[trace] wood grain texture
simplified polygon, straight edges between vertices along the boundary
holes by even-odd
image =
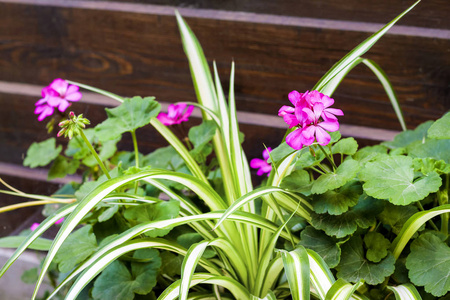
[[[24,5],[0,2],[0,16],[6,26],[0,27],[0,80],[23,82],[45,85],[56,77],[68,78],[110,90],[123,95],[154,95],[161,101],[194,101],[194,94],[186,59],[182,50],[174,17],[163,15],[124,13],[115,11]],[[239,110],[275,114],[280,106],[287,103],[287,94],[294,89],[303,91],[311,88],[321,75],[356,44],[368,37],[367,33],[314,28],[303,28],[291,26],[269,25],[198,18],[186,19],[199,38],[209,59],[215,59],[226,88],[230,62],[233,58],[236,63],[236,91]],[[397,90],[408,125],[414,127],[428,119],[435,119],[449,108],[449,59],[450,40],[444,39],[386,35],[366,56],[373,59],[385,69]],[[349,75],[335,95],[336,105],[346,111],[342,123],[399,130],[399,124],[381,86],[372,74],[361,66]]]
[[[221,10],[290,16],[326,19],[358,21],[363,22],[374,22],[383,23],[393,18],[415,2],[411,0],[367,0],[363,1],[355,0],[316,0],[312,1],[304,0],[279,0],[275,1],[271,0],[222,0],[218,1],[202,0],[115,0],[109,2],[123,2],[149,4],[155,4],[173,6],[180,8],[191,8]],[[447,0],[427,0],[421,2],[414,10],[409,13],[408,18],[401,21],[401,24],[424,27],[439,28],[450,28],[450,7]],[[88,0],[88,2],[106,2],[97,0]]]

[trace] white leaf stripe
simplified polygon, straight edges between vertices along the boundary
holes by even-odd
[[[397,300],[422,300],[422,299],[416,288],[413,285],[409,284],[402,284],[404,285],[396,286],[388,286],[387,288],[393,291]]]

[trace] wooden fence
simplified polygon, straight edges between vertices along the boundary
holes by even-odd
[[[0,0],[0,175],[25,192],[50,193],[58,187],[58,181],[45,187],[45,170],[30,170],[21,166],[27,147],[33,142],[48,138],[44,122],[37,122],[33,105],[40,97],[40,89],[56,78],[64,78],[98,87],[125,96],[152,95],[164,103],[195,100],[188,64],[182,48],[174,14],[175,8],[183,15],[199,39],[210,62],[216,61],[223,83],[227,87],[231,61],[236,63],[235,89],[242,130],[246,136],[244,148],[250,158],[260,156],[264,144],[274,147],[279,143],[286,129],[284,123],[276,115],[280,106],[288,104],[287,95],[292,90],[307,91],[338,60],[355,46],[411,5],[413,1],[393,0],[327,0],[252,0],[242,1],[170,0],[126,1]],[[387,73],[398,95],[408,127],[412,128],[429,119],[436,119],[449,109],[450,57],[450,7],[447,0],[426,0],[407,15],[365,55],[379,64]],[[357,66],[334,94],[335,106],[344,110],[345,116],[341,118],[343,135],[358,137],[359,143],[365,145],[388,139],[401,129],[390,103],[380,83],[373,74],[362,66]],[[86,116],[95,124],[104,119],[104,107],[114,104],[87,92],[81,103],[74,104],[71,109]],[[7,234],[16,226],[14,218],[21,222],[37,210],[29,209],[0,215],[0,236]],[[150,128],[140,130],[140,150],[145,154],[166,143]],[[0,195],[0,206],[13,203],[18,199]],[[125,138],[121,143],[122,148],[131,149],[131,138]],[[199,123],[195,117],[190,124]]]

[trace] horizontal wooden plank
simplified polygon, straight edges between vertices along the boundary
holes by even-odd
[[[203,13],[208,10],[217,15],[223,16],[223,11],[238,12],[241,19],[247,13],[255,13],[259,15],[264,15],[290,17],[297,17],[310,19],[341,20],[359,22],[368,22],[385,23],[392,19],[414,3],[414,1],[396,0],[391,1],[369,0],[364,1],[354,0],[317,0],[313,1],[301,0],[248,0],[244,1],[234,0],[211,1],[205,0],[114,0],[110,1],[86,0],[67,1],[61,0],[4,0],[0,2],[9,2],[39,5],[51,5],[71,7],[80,7],[94,9],[104,9],[140,12],[151,10],[158,10],[157,5],[176,7],[180,12],[191,16],[200,9]],[[450,25],[449,15],[450,9],[446,0],[428,0],[422,2],[408,14],[408,17],[400,21],[400,24],[419,27],[448,29]]]
[[[154,95],[162,101],[194,101],[194,94],[186,60],[181,47],[175,21],[172,16],[143,13],[123,13],[115,11],[60,7],[31,6],[0,2],[0,16],[6,26],[0,27],[0,80],[32,83],[44,85],[56,77],[63,77],[111,90],[122,95]],[[367,33],[280,25],[270,25],[199,18],[188,18],[189,23],[204,46],[207,57],[216,60],[223,78],[227,78],[230,60],[233,56],[237,64],[236,77],[236,87],[238,110],[275,115],[280,106],[287,103],[287,95],[292,89],[309,90],[326,70],[356,44],[367,37]],[[413,127],[426,120],[438,118],[449,106],[448,84],[450,59],[447,52],[450,47],[450,42],[446,39],[391,35],[386,35],[367,56],[375,60],[386,70],[398,92],[408,125]],[[398,122],[383,90],[373,75],[362,67],[358,67],[344,82],[335,95],[336,105],[344,110],[343,124],[399,130]]]

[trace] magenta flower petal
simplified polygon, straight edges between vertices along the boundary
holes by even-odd
[[[53,89],[54,90],[60,94],[58,95],[65,95],[66,92],[68,87],[68,83],[64,80],[59,78],[57,79],[56,79],[51,83],[49,87]]]
[[[79,101],[82,97],[82,94],[79,92],[73,92],[75,93],[66,94],[65,99],[69,101],[75,102]]]
[[[296,106],[297,102],[301,101],[301,95],[298,91],[294,90],[295,91],[291,91],[288,95],[288,98],[291,103],[295,106]]]
[[[303,146],[302,140],[302,130],[300,127],[289,134],[288,135],[286,138],[286,143],[291,147],[296,150],[300,150]]]
[[[174,124],[173,121],[173,119],[169,117],[166,113],[161,112],[157,117],[157,118],[160,122],[166,126],[169,126]]]
[[[301,141],[304,145],[308,146],[312,144],[313,143],[315,139],[314,135],[316,131],[316,127],[314,125],[310,125],[310,126],[305,127],[302,133],[301,137]]]
[[[322,95],[321,99],[321,103],[323,104],[325,108],[327,108],[333,105],[334,103],[334,99],[333,99],[326,95],[319,93]]]
[[[188,121],[188,120],[194,109],[192,105],[187,108],[185,112],[184,111],[187,105],[186,103],[181,103],[177,104],[169,104],[167,114],[163,112],[160,113],[157,118],[165,125],[167,126],[177,124]]]
[[[269,154],[272,150],[272,148],[270,147],[266,147],[268,148],[264,150],[262,154],[265,161],[267,162],[270,157],[270,154]]]
[[[255,158],[250,161],[250,167],[255,169],[260,168],[264,165],[266,164],[265,160],[259,159],[260,158]]]
[[[34,113],[39,115],[38,117],[38,121],[42,121],[43,120],[48,116],[52,115],[54,111],[54,108],[46,104],[39,106],[36,107]]]
[[[317,127],[316,130],[316,136],[317,142],[321,145],[326,145],[330,142],[331,138],[329,134],[323,129],[321,127]]]
[[[320,127],[326,130],[331,132],[335,132],[335,131],[339,130],[339,124],[336,120],[336,122],[325,121],[318,124],[318,127]]]
[[[64,221],[64,217],[60,219],[55,222],[54,224],[57,225],[63,222]]]
[[[287,114],[283,116],[283,121],[284,119],[285,123],[289,125],[289,128],[295,127],[295,126],[299,125],[299,122],[295,115]]]
[[[334,115],[342,116],[344,115],[343,111],[340,109],[331,108],[327,108],[323,111]]]
[[[295,112],[295,108],[290,106],[285,106],[285,105],[281,107],[278,112],[278,116],[281,116],[282,117],[287,114],[293,114]]]
[[[37,229],[37,227],[41,224],[39,223],[33,223],[30,228],[31,231],[33,231]]]
[[[58,106],[58,110],[61,112],[64,112],[70,105],[71,104],[67,101],[63,99],[62,99],[59,104]]]

